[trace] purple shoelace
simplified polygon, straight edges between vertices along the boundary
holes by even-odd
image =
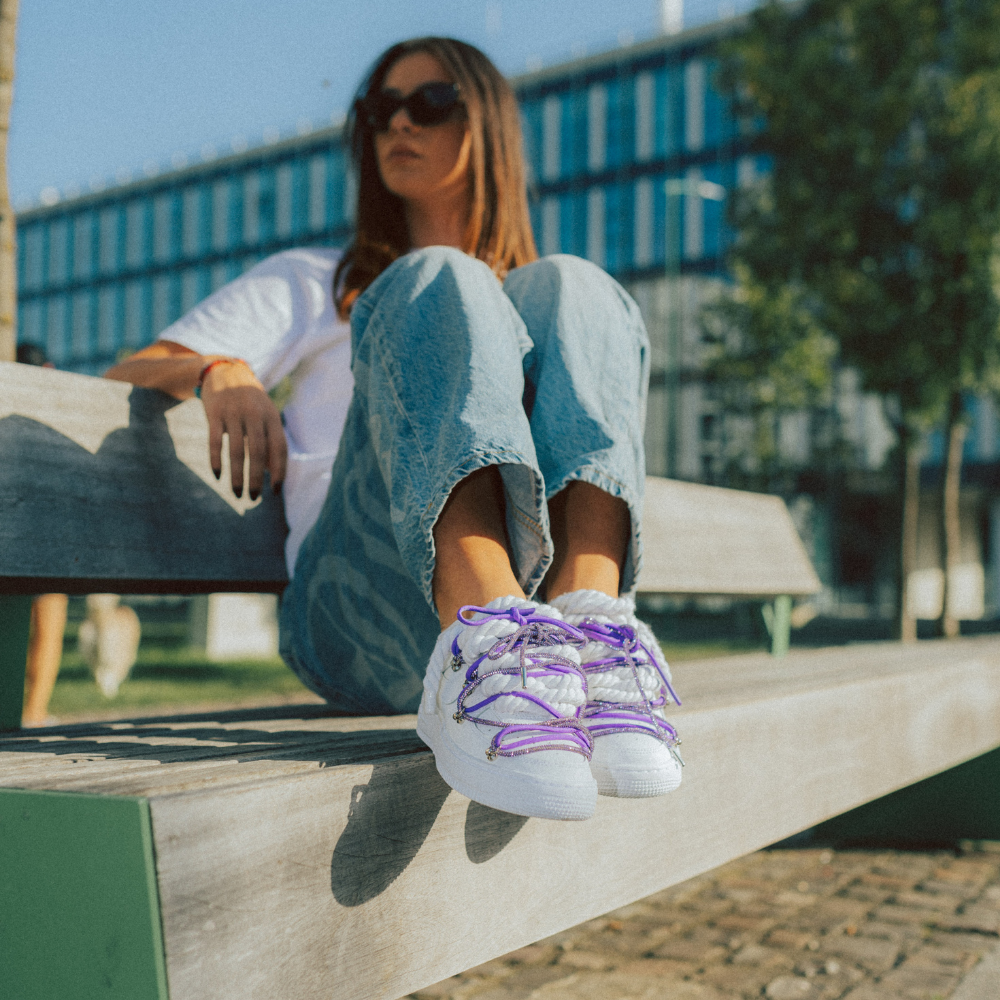
[[[528,677],[547,677],[572,675],[580,679],[586,692],[586,678],[577,663],[545,647],[571,645],[581,648],[588,639],[581,630],[567,623],[535,613],[537,609],[515,608],[496,610],[474,606],[464,606],[458,613],[458,620],[470,627],[481,623],[482,619],[472,622],[465,618],[465,613],[476,613],[496,618],[505,618],[518,626],[514,632],[500,638],[484,653],[468,666],[453,718],[460,724],[464,719],[499,729],[485,752],[490,761],[499,756],[512,757],[548,749],[569,750],[590,759],[594,741],[581,719],[582,705],[571,717],[564,716],[541,698],[526,690]],[[507,723],[495,721],[471,714],[504,697],[520,698],[540,707],[553,718],[523,723]],[[501,691],[470,705],[474,692],[486,679],[498,675],[516,676],[521,675],[521,689]],[[480,671],[505,655],[518,652],[519,664]],[[457,671],[465,664],[456,636],[452,644],[451,669]]]
[[[675,759],[683,766],[684,762],[677,748],[681,743],[675,728],[657,715],[655,710],[672,702],[679,706],[681,702],[664,671],[647,646],[640,641],[635,629],[627,625],[602,624],[586,620],[579,627],[591,642],[598,642],[615,651],[612,655],[585,664],[583,670],[588,674],[605,672],[627,665],[630,669],[642,703],[591,700],[583,713],[589,729],[594,737],[616,733],[641,733],[651,735],[663,742]],[[659,690],[653,698],[647,695],[639,675],[639,666],[654,666],[660,680]]]

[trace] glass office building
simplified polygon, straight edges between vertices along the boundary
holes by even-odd
[[[555,66],[517,79],[532,179],[532,216],[540,253],[568,252],[589,258],[628,285],[645,313],[654,345],[649,444],[650,471],[702,478],[704,419],[684,420],[679,398],[668,404],[671,387],[681,383],[684,316],[668,307],[668,269],[676,292],[682,279],[717,274],[727,238],[721,195],[748,166],[740,160],[731,117],[712,86],[712,65],[706,51],[722,29],[711,26]],[[331,127],[218,159],[19,213],[19,340],[39,344],[58,367],[97,375],[124,354],[148,344],[165,327],[209,293],[274,251],[309,243],[340,245],[349,239],[354,196],[339,127]],[[668,194],[667,181],[681,182],[678,193]]]

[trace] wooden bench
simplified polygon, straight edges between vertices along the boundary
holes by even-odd
[[[447,789],[408,717],[344,718],[316,706],[56,727],[0,737],[0,993],[24,1000],[98,996],[128,1000],[394,998],[709,869],[1000,745],[1000,640],[984,639],[906,647],[884,644],[790,653],[780,661],[763,654],[678,665],[674,675],[686,705],[676,713],[689,760],[681,790],[653,801],[601,799],[594,819],[576,825],[526,819],[484,808]],[[267,492],[257,504],[235,500],[208,470],[201,405],[87,377],[0,364],[0,544],[1,678],[7,676],[7,721],[23,680],[26,594],[44,591],[184,592],[282,589],[282,512]],[[646,500],[647,565],[641,586],[651,591],[766,597],[806,593],[818,586],[780,500],[653,480]]]

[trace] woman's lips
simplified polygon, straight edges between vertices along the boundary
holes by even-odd
[[[390,149],[386,157],[391,160],[409,161],[419,158],[417,151],[407,146],[395,146]]]

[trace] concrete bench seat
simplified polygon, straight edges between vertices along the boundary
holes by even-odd
[[[107,977],[107,989],[92,995],[163,999],[200,1000],[394,998],[714,867],[1000,745],[1000,639],[984,638],[906,646],[879,644],[790,653],[780,664],[764,654],[679,664],[674,675],[688,706],[676,712],[688,761],[683,786],[673,794],[653,800],[600,799],[594,819],[580,824],[527,820],[473,804],[443,784],[409,717],[337,718],[316,706],[61,727],[8,735],[0,749],[0,851],[20,851],[22,897],[13,901],[10,880],[0,891],[0,920],[7,936],[42,919],[51,933],[34,945],[36,962],[13,966],[18,998],[69,996],[58,989],[38,990],[38,976],[65,987],[75,980],[58,977],[59,955],[89,917],[90,940],[74,950],[76,985]],[[20,925],[6,924],[13,905],[23,916]],[[53,930],[52,955],[37,961]],[[117,965],[110,972],[104,957],[118,950]]]
[[[282,504],[267,491],[257,503],[238,499],[208,469],[205,416],[199,403],[83,376],[0,363],[0,730],[0,828],[0,993],[25,1000],[96,996],[126,1000],[382,998],[389,1000],[684,879],[1000,745],[1000,639],[926,644],[915,650],[890,644],[681,664],[675,676],[686,706],[676,714],[689,762],[681,790],[658,800],[600,800],[594,819],[573,825],[526,819],[483,808],[448,790],[408,718],[344,718],[314,706],[18,731],[30,595],[39,592],[197,593],[208,591],[281,591],[285,584]],[[721,594],[774,600],[774,652],[785,651],[791,596],[815,592],[820,586],[781,499],[650,478],[644,515],[646,562],[638,589],[665,594]]]

